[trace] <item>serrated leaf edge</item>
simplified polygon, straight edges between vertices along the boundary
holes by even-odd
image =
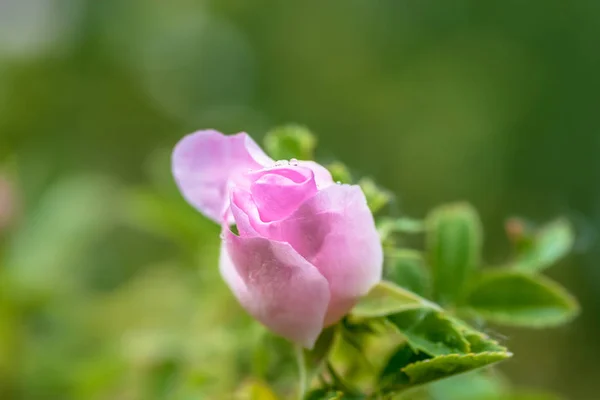
[[[499,352],[483,352],[477,353],[455,354],[442,355],[429,359],[412,363],[400,369],[405,373],[412,379],[412,378],[408,371],[418,365],[423,365],[432,362],[433,360],[450,359],[473,358],[477,356],[502,356],[502,359],[492,362],[499,362],[507,359],[512,357],[513,353],[507,351],[505,352],[497,351]]]

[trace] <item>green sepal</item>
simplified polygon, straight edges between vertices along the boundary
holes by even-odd
[[[317,142],[316,138],[309,129],[303,126],[294,124],[290,124],[274,128],[265,135],[264,142],[265,148],[268,154],[275,160],[290,160],[295,158],[301,160],[312,160],[314,157],[314,152]]]
[[[429,262],[432,272],[434,295],[434,299],[442,304],[453,304],[457,297],[459,297],[466,284],[480,265],[481,252],[483,237],[481,223],[477,212],[471,205],[464,203],[458,203],[440,207],[432,211],[428,216],[426,222],[427,226],[426,243]]]
[[[358,184],[361,188],[364,194],[367,201],[368,206],[372,213],[375,213],[379,211],[389,203],[392,199],[392,194],[389,192],[381,188],[370,178],[365,177],[359,180]]]
[[[346,165],[338,161],[336,161],[326,165],[326,167],[332,175],[332,179],[336,182],[347,184],[351,184],[353,181],[352,176],[349,170]]]

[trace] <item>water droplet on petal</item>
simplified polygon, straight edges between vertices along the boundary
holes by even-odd
[[[340,181],[336,181],[337,186],[338,185],[341,185],[343,183]]]
[[[298,166],[299,163],[297,159],[296,158],[292,158],[291,160],[290,158],[289,164],[292,166]]]
[[[223,239],[225,239],[225,233],[223,232],[220,233],[220,238]]]

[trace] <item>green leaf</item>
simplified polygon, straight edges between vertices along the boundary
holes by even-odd
[[[530,244],[519,253],[513,267],[519,270],[527,272],[534,272],[542,270],[552,265],[564,257],[571,251],[574,241],[574,234],[570,223],[565,219],[559,219],[546,225],[535,234]]]
[[[427,388],[432,400],[486,400],[499,399],[507,390],[504,380],[489,371],[485,371],[477,370],[432,383]]]
[[[431,212],[427,218],[427,233],[426,240],[428,255],[432,272],[434,292],[435,299],[443,304],[451,304],[461,293],[466,283],[480,263],[480,257],[483,238],[481,224],[476,210],[468,204],[459,203],[440,207]]]
[[[506,352],[507,348],[501,345],[496,341],[490,338],[486,335],[480,332],[474,331],[462,331],[465,338],[469,343],[471,353],[496,352]]]
[[[409,380],[407,375],[401,370],[408,365],[428,358],[428,356],[423,353],[416,352],[408,343],[401,343],[392,354],[380,374],[379,379],[379,386],[384,389],[402,383],[408,384]]]
[[[390,282],[386,281],[381,281],[365,296],[359,302],[351,311],[351,315],[355,317],[366,318],[380,317],[416,308],[430,308],[439,309],[438,306],[417,295]]]
[[[377,225],[381,236],[388,236],[392,233],[417,234],[425,231],[425,225],[423,221],[416,219],[406,217],[398,218],[397,219],[385,217],[378,220]]]
[[[514,393],[506,394],[494,397],[490,397],[483,400],[561,400],[562,398],[552,393],[533,391],[519,391]]]
[[[178,381],[182,373],[182,367],[181,362],[174,358],[167,357],[166,359],[162,360],[155,365],[153,365],[148,374],[149,380],[145,387],[146,391],[147,391],[146,398],[151,399],[167,399]]]
[[[316,146],[316,138],[306,127],[294,124],[290,124],[276,128],[268,132],[264,139],[265,148],[268,154],[273,158],[277,160],[289,160],[295,158],[302,160],[310,160],[314,158],[314,150]]]
[[[197,249],[199,240],[210,241],[210,237],[216,233],[217,229],[212,222],[204,218],[199,218],[196,210],[188,205],[180,198],[174,199],[155,191],[143,188],[138,188],[125,191],[125,201],[123,214],[124,222],[137,229],[170,239],[174,242],[186,246],[191,249]]]
[[[485,273],[466,295],[466,306],[487,320],[502,324],[518,326],[540,327],[556,325],[567,322],[576,316],[579,310],[577,302],[565,289],[555,282],[542,276],[533,276],[529,274],[510,270],[499,270]]]
[[[389,281],[393,282],[398,285],[421,296],[426,296],[430,288],[430,278],[423,258],[420,253],[412,251],[403,250],[399,250],[388,256],[388,261],[384,270],[384,278]]]
[[[470,349],[469,343],[458,328],[454,325],[452,321],[445,317],[441,312],[429,309],[418,309],[406,311],[386,317],[392,324],[397,327],[401,334],[405,337],[412,348],[416,350],[421,351],[433,356],[443,355],[457,353],[467,353]]]
[[[326,389],[315,389],[308,393],[307,394],[304,399],[307,400],[339,400],[343,399],[343,392]]]
[[[491,352],[504,352],[508,351],[507,348],[501,345],[495,340],[491,338],[487,335],[471,327],[461,320],[454,317],[448,317],[461,332],[470,345],[470,353]]]
[[[365,400],[368,398],[363,395],[352,395],[346,394],[341,391],[326,389],[315,389],[307,394],[304,399],[307,400]]]
[[[281,379],[287,379],[293,382],[297,375],[297,368],[295,364],[297,360],[297,355],[289,341],[281,337],[277,336],[271,332],[259,326],[257,339],[254,343],[251,361],[252,375],[262,380],[277,385]]]
[[[392,197],[391,193],[377,186],[373,180],[369,178],[362,178],[358,183],[366,197],[367,203],[371,212],[375,213],[380,210],[385,206],[391,201]]]
[[[39,201],[39,205],[26,216],[12,240],[6,254],[7,274],[18,288],[16,295],[20,296],[30,290],[23,299],[27,302],[33,299],[32,294],[64,293],[75,284],[77,273],[85,264],[85,259],[93,245],[103,238],[117,222],[123,199],[118,186],[113,182],[101,176],[91,175],[80,175],[63,178],[47,190]]]
[[[461,355],[457,354],[444,355],[411,364],[401,370],[409,377],[410,385],[418,385],[431,382],[469,371],[475,370],[500,361],[510,358],[513,354],[506,352],[486,352],[482,353]]]
[[[327,168],[331,174],[334,181],[349,184],[353,182],[352,176],[346,165],[340,162],[336,161],[327,165]]]

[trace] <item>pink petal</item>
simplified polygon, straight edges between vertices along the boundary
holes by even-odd
[[[298,165],[302,167],[310,168],[314,173],[316,184],[319,189],[323,189],[335,183],[334,182],[330,172],[326,168],[319,164],[313,161],[299,161]]]
[[[222,275],[241,304],[250,314],[274,332],[307,348],[312,348],[323,327],[323,323],[330,297],[328,283],[315,267],[305,260],[288,244],[257,237],[238,237],[225,228],[224,243],[221,254],[220,267]]]
[[[323,190],[300,206],[289,218],[269,224],[253,224],[262,236],[288,243],[322,273],[330,284],[331,300],[325,322],[328,325],[336,322],[352,308],[358,298],[366,294],[381,279],[383,258],[381,242],[364,195],[358,186],[342,185],[333,185]]]
[[[214,130],[204,130],[185,136],[175,147],[172,158],[172,168],[175,179],[183,195],[188,202],[208,217],[220,223],[224,220],[228,209],[228,182],[247,186],[250,183],[244,182],[242,173],[252,169],[259,169],[274,163],[246,133],[239,133],[235,135],[226,136]]]
[[[309,168],[297,167],[275,167],[249,173],[249,177],[252,182],[250,189],[254,203],[256,204],[261,220],[267,222],[282,219],[292,213],[298,206],[317,192],[313,171]]]

